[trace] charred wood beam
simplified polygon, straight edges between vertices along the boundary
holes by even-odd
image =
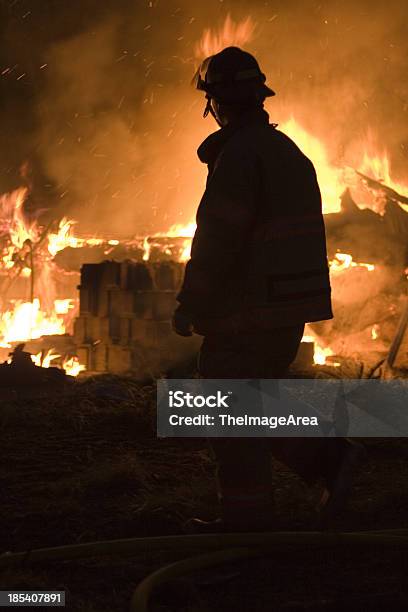
[[[361,178],[362,178],[369,188],[379,191],[383,192],[386,197],[391,201],[404,204],[408,204],[408,197],[402,195],[397,192],[391,188],[378,181],[367,176],[359,171],[355,170],[356,174]]]
[[[388,354],[386,359],[385,366],[387,368],[392,369],[404,338],[408,325],[408,297],[405,298],[405,303],[399,324]]]

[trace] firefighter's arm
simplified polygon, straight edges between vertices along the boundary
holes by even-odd
[[[187,264],[183,286],[178,298],[180,305],[179,310],[194,315],[204,313],[208,316],[220,314],[217,310],[218,298],[222,296],[231,273],[239,260],[239,256],[245,248],[246,241],[254,222],[259,190],[259,177],[255,153],[242,146],[238,148],[232,139],[220,154],[213,172],[209,179],[197,213],[197,228],[192,245],[191,258]]]

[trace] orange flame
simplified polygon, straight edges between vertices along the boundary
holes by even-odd
[[[35,355],[31,355],[31,358],[35,365],[40,367],[47,368],[54,366],[52,362],[56,359],[62,356],[54,351],[54,349],[49,349],[46,353],[40,352]],[[62,363],[62,369],[69,375],[74,377],[78,376],[80,372],[85,371],[85,366],[81,364],[76,356],[71,356],[64,359]]]
[[[2,261],[5,268],[10,270],[15,264],[15,255],[27,244],[36,242],[40,234],[40,228],[36,222],[30,223],[24,216],[23,206],[28,193],[28,189],[22,187],[10,193],[3,194],[0,198],[0,235],[7,235],[9,244],[3,248]]]
[[[0,236],[8,236],[0,254],[0,265],[5,271],[15,267],[21,276],[30,276],[30,245],[40,244],[36,249],[46,276],[51,274],[52,258],[66,247],[77,248],[85,245],[94,246],[102,245],[117,246],[120,242],[115,239],[106,240],[94,237],[81,238],[74,235],[75,221],[64,217],[60,222],[56,231],[49,233],[43,242],[39,243],[43,230],[36,221],[31,222],[25,217],[23,206],[28,192],[27,188],[21,188],[0,197]],[[40,301],[37,297],[32,302],[15,301],[0,314],[0,345],[9,347],[11,342],[19,342],[51,334],[65,334],[67,317],[73,315],[74,299],[54,300],[53,306],[42,311]],[[279,127],[294,140],[315,165],[322,194],[324,213],[340,212],[340,198],[344,190],[353,182],[359,182],[358,176],[349,168],[340,168],[331,163],[324,144],[301,127],[293,117]],[[236,23],[228,16],[222,28],[216,32],[206,30],[202,39],[196,48],[197,57],[208,56],[231,44],[242,45],[251,40],[254,33],[255,25],[251,18]],[[194,222],[187,225],[174,225],[166,232],[159,233],[145,239],[135,238],[135,243],[144,247],[143,261],[150,260],[152,247],[163,249],[162,253],[173,252],[163,242],[154,238],[176,238],[180,261],[186,261],[190,255],[191,240],[196,227]],[[362,154],[358,170],[364,174],[384,183],[399,193],[408,196],[408,185],[400,184],[392,180],[389,158],[386,154],[370,154],[368,146]],[[370,273],[376,268],[372,264],[354,262],[351,254],[337,253],[330,263],[331,274],[343,272],[355,266],[365,267]],[[321,346],[322,341],[310,332],[304,339],[315,341],[314,363],[323,364],[334,352],[328,347]],[[85,369],[74,356],[63,360],[62,366],[69,374],[76,375]],[[44,356],[34,356],[35,360],[50,364],[58,356],[52,351]],[[377,330],[375,325],[372,331],[372,339],[376,338]]]
[[[379,326],[380,325],[376,324],[372,327],[371,332],[371,339],[373,340],[377,340],[379,337]]]
[[[82,372],[86,370],[86,367],[80,363],[77,357],[74,356],[69,358],[64,359],[62,367],[68,375],[76,377]]]
[[[39,299],[34,299],[32,303],[19,300],[15,301],[13,309],[0,313],[0,346],[9,347],[11,342],[21,342],[30,339],[37,339],[44,335],[60,335],[65,333],[65,326],[63,318],[58,317],[55,312],[48,314],[42,311]]]
[[[293,117],[280,125],[279,129],[290,137],[311,160],[315,166],[319,184],[322,195],[323,207],[323,212],[327,213],[340,212],[340,198],[345,189],[345,184],[343,178],[343,170],[335,167],[329,162],[326,149],[322,142],[302,128]]]
[[[51,367],[52,361],[60,357],[59,353],[54,353],[54,349],[49,349],[44,356],[43,351],[35,355],[31,355],[31,358],[35,365],[40,367],[47,368]]]
[[[75,308],[74,300],[69,298],[67,299],[58,299],[54,300],[54,305],[55,313],[58,315],[64,315],[69,314],[71,310]]]
[[[368,176],[386,185],[401,195],[408,197],[408,185],[393,180],[391,174],[391,166],[389,158],[386,152],[384,152],[380,155],[374,154],[369,154],[367,150],[365,150],[359,171]],[[385,210],[385,205],[386,201],[383,195],[377,192],[375,195],[374,203],[371,207],[379,214],[383,214]],[[408,204],[400,204],[400,206],[408,212]]]
[[[58,229],[56,233],[49,233],[47,237],[48,241],[48,251],[53,257],[60,251],[66,248],[79,248],[86,245],[91,246],[98,246],[103,244],[104,240],[100,238],[79,238],[74,235],[73,228],[77,221],[64,217],[59,223]],[[118,244],[118,241],[110,240],[109,244],[114,245]]]
[[[334,355],[333,350],[329,347],[323,347],[318,340],[316,336],[307,324],[305,327],[305,332],[306,332],[302,338],[302,342],[310,343],[313,342],[314,344],[314,354],[313,358],[314,362],[314,365],[323,365],[327,364],[327,358]],[[334,367],[338,367],[340,364],[336,362],[333,362],[329,364]]]
[[[154,238],[175,238],[182,239],[181,251],[178,256],[178,261],[183,262],[187,261],[190,257],[191,245],[191,241],[196,229],[196,222],[191,222],[186,225],[178,224],[171,226],[167,232],[160,232],[144,238],[143,243],[143,261],[149,261],[151,254],[152,246],[155,246]]]
[[[176,237],[185,238],[182,251],[178,259],[182,262],[186,262],[190,258],[191,248],[191,241],[194,235],[196,228],[196,222],[191,222],[186,225],[173,225],[167,234],[170,237]]]
[[[287,121],[280,124],[279,128],[290,137],[311,160],[315,166],[320,188],[322,194],[323,212],[328,213],[340,212],[341,205],[340,200],[342,194],[349,187],[354,187],[361,180],[351,167],[340,168],[333,165],[329,160],[325,145],[318,139],[302,128],[293,117]],[[381,155],[369,153],[367,146],[363,151],[360,164],[357,170],[366,175],[384,184],[402,195],[408,196],[408,184],[402,184],[394,181],[391,175],[390,163],[389,158],[385,152]],[[359,206],[365,204],[381,214],[385,203],[380,195],[376,194],[375,199],[370,198],[370,202],[358,201]],[[401,204],[401,207],[408,211],[408,205]]]
[[[250,16],[243,20],[235,22],[228,13],[223,25],[217,32],[209,28],[205,30],[200,41],[195,47],[195,55],[200,61],[204,58],[208,57],[217,53],[227,46],[242,46],[251,41],[253,37],[256,25]]]

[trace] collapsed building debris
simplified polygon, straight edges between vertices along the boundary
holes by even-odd
[[[20,344],[9,354],[10,360],[0,364],[0,387],[18,387],[22,385],[41,385],[50,383],[57,384],[64,382],[66,374],[63,369],[52,367],[45,368],[37,365],[33,362],[31,353],[24,351],[25,344]]]
[[[408,213],[397,202],[404,204],[407,198],[377,181],[358,173],[361,178],[370,189],[374,189],[381,202],[380,212],[356,205],[349,188],[342,194],[340,212],[325,215],[329,259],[331,263],[331,273],[334,320],[315,324],[310,327],[320,339],[324,338],[334,354],[361,360],[373,365],[388,353],[396,335],[399,321],[404,308],[407,290],[408,242]],[[400,341],[394,362],[395,367],[406,368],[408,363],[408,350],[404,340]],[[354,260],[369,263],[357,264]]]
[[[353,258],[359,261],[369,261],[375,263],[380,262],[392,266],[400,267],[402,272],[408,264],[408,213],[399,204],[392,200],[385,200],[383,208],[383,215],[379,214],[368,208],[361,209],[354,200],[349,189],[342,194],[340,212],[325,215],[329,257],[333,257],[337,251],[353,254]]]

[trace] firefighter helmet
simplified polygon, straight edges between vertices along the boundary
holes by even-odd
[[[253,100],[260,100],[275,95],[275,92],[265,85],[266,77],[262,72],[255,57],[237,47],[228,47],[220,52],[204,60],[196,74],[195,80],[197,89],[205,92],[209,99],[213,98],[220,103],[228,104],[241,103]]]

